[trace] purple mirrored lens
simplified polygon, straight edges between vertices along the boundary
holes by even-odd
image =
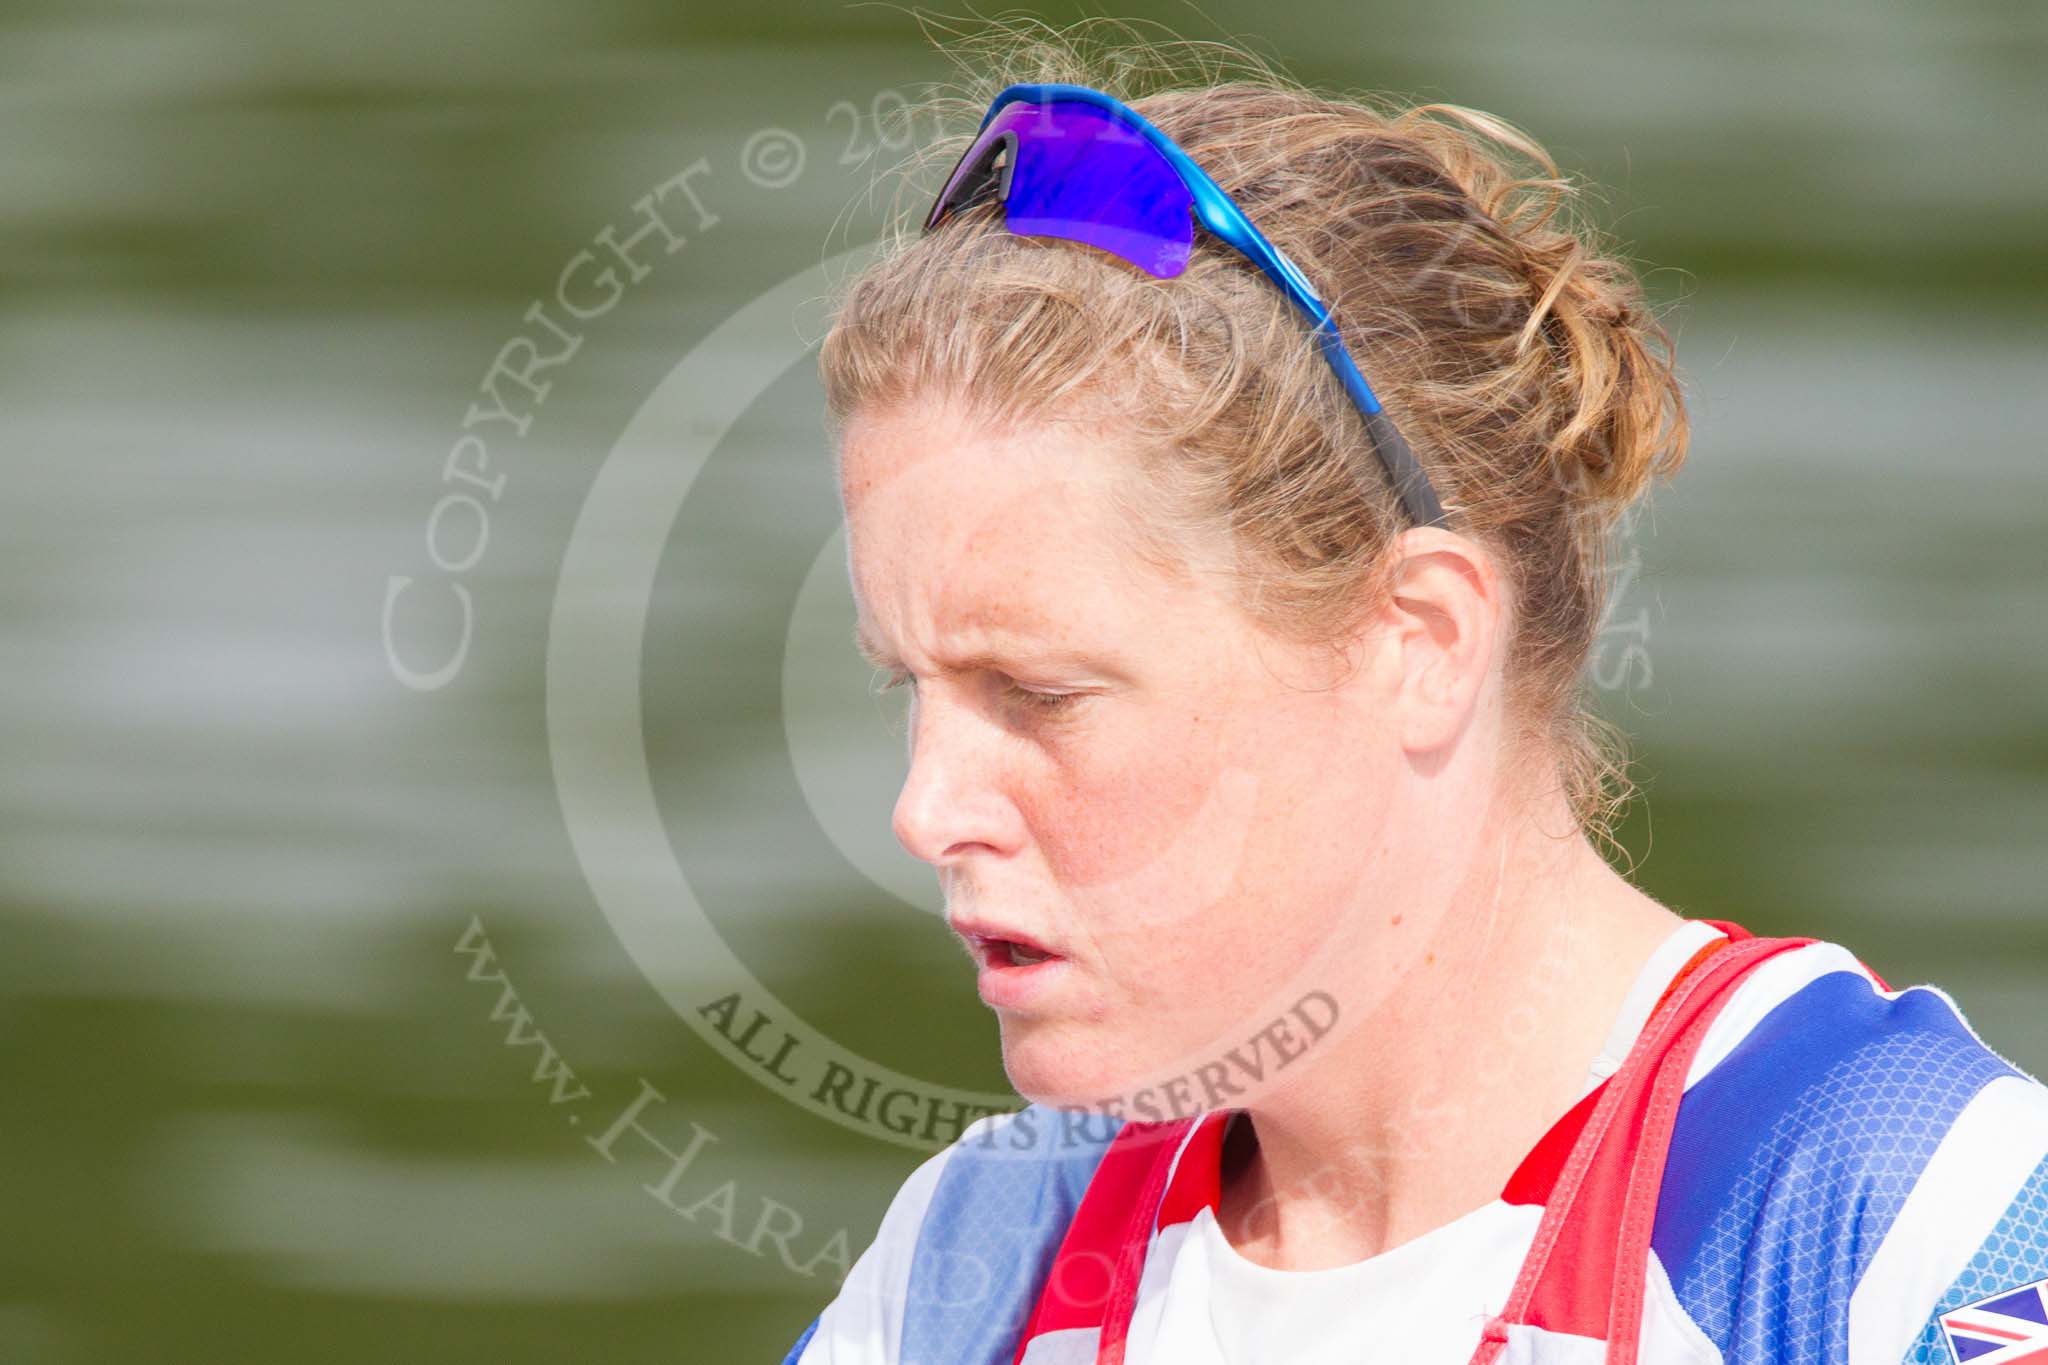
[[[1104,249],[1157,277],[1173,278],[1185,269],[1193,242],[1192,196],[1176,171],[1139,131],[1116,121],[1107,111],[1071,100],[1036,106],[1021,101],[1005,107],[987,127],[976,145],[989,148],[998,138],[1011,142],[1006,224],[1012,233],[1068,239]],[[985,158],[965,157],[947,188],[951,192]]]

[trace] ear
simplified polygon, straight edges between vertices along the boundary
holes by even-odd
[[[1507,605],[1502,580],[1491,556],[1476,541],[1441,528],[1425,527],[1404,531],[1389,552],[1395,556],[1389,597],[1382,614],[1382,646],[1393,653],[1393,703],[1398,741],[1411,753],[1436,751],[1453,742],[1472,720],[1487,681],[1496,669],[1496,647],[1504,637]]]

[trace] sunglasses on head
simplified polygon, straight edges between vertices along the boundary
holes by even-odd
[[[1005,226],[1015,234],[1069,239],[1104,250],[1159,278],[1181,275],[1190,257],[1196,220],[1260,269],[1311,322],[1323,354],[1362,413],[1377,453],[1414,524],[1422,527],[1447,525],[1441,502],[1423,470],[1352,359],[1324,302],[1296,265],[1264,237],[1232,199],[1181,148],[1130,107],[1099,90],[1071,84],[1017,84],[1007,88],[993,100],[977,135],[949,176],[922,227],[927,234],[958,210],[993,196],[1004,207]]]

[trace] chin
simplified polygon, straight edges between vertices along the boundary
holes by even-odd
[[[1061,1027],[1040,1022],[1005,1019],[1001,1025],[1003,1061],[1006,1076],[1019,1095],[1032,1102],[1066,1110],[1099,1110],[1114,1096],[1121,1094],[1135,1079],[1128,1064],[1129,1049],[1116,1046],[1114,1040],[1076,1038]]]

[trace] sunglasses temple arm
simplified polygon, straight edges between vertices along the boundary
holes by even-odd
[[[1326,312],[1316,321],[1315,334],[1325,356],[1362,413],[1373,445],[1411,520],[1418,526],[1447,526],[1447,519],[1434,489],[1406,441],[1387,414],[1357,368]]]
[[[1447,518],[1436,494],[1407,443],[1382,409],[1365,415],[1365,422],[1375,447],[1398,491],[1404,506],[1416,526],[1447,527]]]

